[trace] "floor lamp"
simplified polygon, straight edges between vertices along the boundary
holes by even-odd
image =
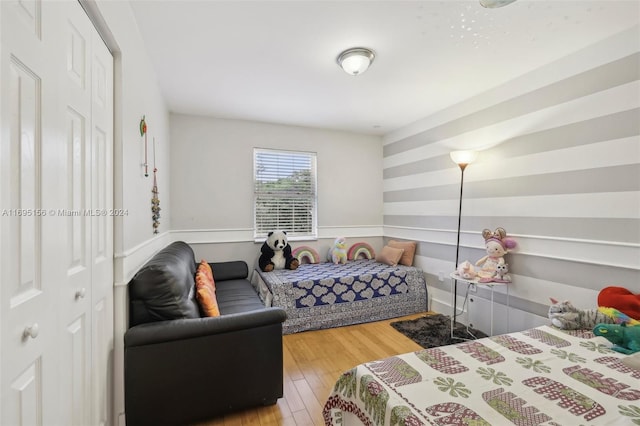
[[[458,267],[460,242],[461,222],[462,202],[463,195],[464,173],[465,170],[468,165],[477,159],[478,153],[475,151],[454,151],[450,153],[451,159],[458,165],[461,171],[460,193],[459,200],[458,222],[457,231],[455,266],[456,271]],[[451,320],[451,327],[450,332],[451,338],[454,338],[454,331],[457,314],[457,280],[454,278],[453,287],[453,312]]]

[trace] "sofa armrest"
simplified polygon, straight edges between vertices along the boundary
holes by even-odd
[[[193,319],[180,319],[148,323],[135,326],[129,329],[124,335],[125,347],[141,346],[195,338],[231,332],[285,322],[287,316],[285,311],[277,306],[263,309],[214,317],[208,317]]]
[[[228,261],[226,262],[210,262],[209,265],[211,266],[213,273],[215,281],[223,281],[235,279],[246,279],[248,276],[248,265],[243,261]]]

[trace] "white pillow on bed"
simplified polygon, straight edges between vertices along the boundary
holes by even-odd
[[[381,251],[376,255],[376,261],[392,266],[396,266],[404,253],[404,249],[395,248],[385,245]]]

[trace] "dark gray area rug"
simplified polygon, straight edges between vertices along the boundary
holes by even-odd
[[[398,321],[390,323],[392,327],[412,340],[425,349],[435,347],[448,345],[463,342],[463,339],[469,339],[487,337],[487,335],[479,330],[471,328],[467,329],[465,325],[459,323],[455,323],[454,336],[462,339],[451,338],[451,321],[449,317],[441,314],[434,314],[411,320]]]

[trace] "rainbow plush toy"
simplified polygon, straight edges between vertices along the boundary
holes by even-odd
[[[598,311],[609,317],[613,319],[616,324],[625,324],[631,326],[640,325],[640,321],[631,318],[627,315],[620,311],[614,308],[608,307],[598,307]]]
[[[311,247],[307,246],[300,246],[292,251],[292,256],[298,259],[300,264],[314,264],[319,263],[320,259],[319,255],[317,251]]]
[[[365,242],[357,242],[352,245],[349,249],[347,254],[348,260],[356,260],[360,258],[369,259],[375,259],[375,252],[371,245]]]

